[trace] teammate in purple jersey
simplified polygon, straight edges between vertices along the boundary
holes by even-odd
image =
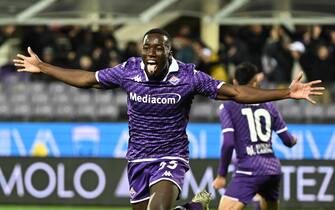
[[[286,146],[291,147],[296,144],[296,138],[289,133],[282,117],[275,107],[272,102],[261,103],[257,104],[241,104],[233,101],[229,101],[222,104],[220,108],[220,118],[224,142],[221,149],[221,156],[217,178],[213,182],[214,188],[218,189],[225,186],[228,166],[231,161],[233,149],[235,148],[237,159],[235,172],[232,180],[226,190],[225,195],[220,199],[219,210],[226,210],[230,209],[239,210],[244,208],[247,204],[251,202],[254,196],[258,193],[263,199],[262,209],[273,210],[278,209],[278,198],[281,170],[281,166],[279,160],[273,152],[271,139],[272,131],[276,132]],[[257,72],[257,67],[249,63],[243,63],[237,67],[233,84],[240,85],[246,85],[256,87],[261,80],[262,75]]]
[[[103,69],[96,72],[61,68],[44,62],[28,47],[29,57],[18,53],[17,58],[13,60],[19,71],[38,73],[42,72],[75,87],[84,88],[120,88],[128,93],[129,139],[129,144],[127,156],[129,162],[128,167],[128,175],[132,208],[136,210],[151,209],[170,209],[179,195],[185,174],[189,168],[188,158],[189,154],[188,147],[189,143],[186,133],[186,126],[193,97],[198,94],[219,100],[234,100],[241,103],[254,103],[291,98],[296,99],[305,99],[313,103],[316,103],[309,96],[323,94],[324,87],[312,87],[321,80],[304,83],[300,81],[301,75],[293,81],[289,88],[278,90],[266,90],[247,86],[231,85],[215,80],[205,73],[195,70],[194,64],[186,64],[174,59],[171,52],[171,36],[162,29],[152,29],[145,33],[142,45],[141,58],[130,58],[125,62],[115,67]]]

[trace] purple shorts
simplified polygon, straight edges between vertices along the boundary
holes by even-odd
[[[177,159],[159,159],[154,161],[132,162],[128,162],[128,174],[130,199],[130,203],[137,203],[143,201],[148,200],[150,196],[150,187],[156,183],[162,180],[167,180],[172,182],[178,187],[180,191],[184,180],[185,174],[189,169],[189,164],[185,161]]]
[[[232,179],[227,188],[224,196],[234,199],[238,200],[246,205],[252,201],[252,199],[257,193],[261,195],[265,200],[270,201],[277,201],[279,198],[279,190],[281,175],[273,175],[255,176],[251,176],[240,174],[236,174]]]

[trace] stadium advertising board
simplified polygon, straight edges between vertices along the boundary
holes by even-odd
[[[0,158],[0,203],[31,204],[76,205],[99,205],[122,206],[129,206],[129,199],[128,184],[126,172],[126,161],[122,159],[100,158],[37,158],[9,157],[11,158]],[[335,166],[333,161],[321,160],[289,160],[281,162],[284,164],[282,170],[283,174],[281,192],[281,207],[304,208],[325,208],[332,209],[335,205]],[[212,203],[212,207],[216,207],[220,198],[220,194],[225,191],[215,191],[212,186],[212,182],[216,176],[216,171],[218,160],[214,159],[203,160],[195,159],[191,161],[192,170],[187,173],[182,190],[180,202],[191,199],[193,195],[203,189],[206,189],[213,194],[214,199]]]
[[[128,140],[128,127],[126,123],[0,123],[0,156],[37,156],[64,157],[105,157],[122,158],[126,155]],[[335,125],[288,125],[290,131],[299,138],[296,146],[292,148],[288,148],[283,145],[275,133],[273,136],[273,147],[277,156],[282,159],[318,159],[335,160]],[[220,124],[215,124],[191,123],[188,127],[187,131],[190,143],[190,158],[219,158],[220,153],[221,135]]]
[[[97,159],[91,158],[87,159],[61,158],[15,158],[0,158],[0,203],[31,203],[54,204],[77,204],[126,205],[129,201],[127,188],[123,189],[127,192],[125,195],[118,196],[118,184],[121,178],[126,178],[123,172],[127,161],[119,159]]]

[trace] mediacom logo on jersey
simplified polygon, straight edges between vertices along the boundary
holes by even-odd
[[[176,104],[180,101],[181,97],[181,95],[176,93],[164,93],[151,95],[147,94],[143,95],[145,96],[139,95],[135,94],[137,93],[130,92],[130,100],[136,101],[137,102],[153,104]]]

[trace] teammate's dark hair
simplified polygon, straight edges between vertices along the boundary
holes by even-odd
[[[240,85],[245,85],[249,83],[254,77],[258,72],[257,67],[251,63],[247,62],[246,62],[239,64],[236,68],[235,74],[235,78],[239,84]]]
[[[161,34],[167,37],[170,42],[172,40],[170,34],[166,31],[162,29],[158,28],[154,28],[152,29],[151,29],[144,34],[143,39],[146,35],[151,34],[152,34],[156,33]]]

